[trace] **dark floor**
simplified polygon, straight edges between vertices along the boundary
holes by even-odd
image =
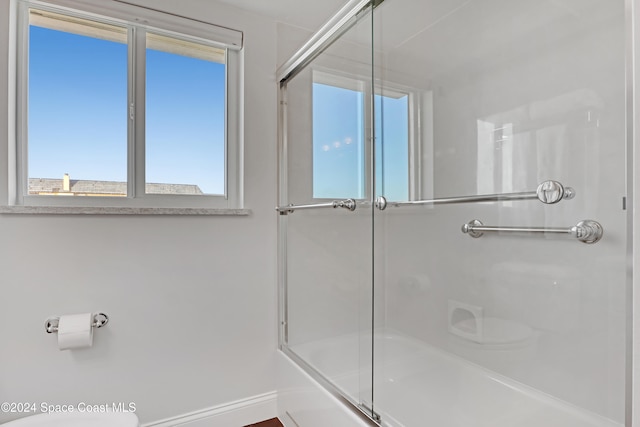
[[[243,427],[284,427],[282,423],[276,418],[272,418],[272,419],[267,420],[257,423],[249,425]]]

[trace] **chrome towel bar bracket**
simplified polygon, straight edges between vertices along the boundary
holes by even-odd
[[[559,202],[564,199],[569,200],[575,198],[575,192],[573,188],[569,187],[564,187],[559,181],[548,180],[540,183],[536,190],[536,196],[541,203],[550,204],[554,204]]]
[[[287,215],[294,212],[296,210],[314,209],[323,208],[344,208],[350,211],[354,211],[357,206],[356,200],[350,198],[350,199],[332,201],[332,202],[316,204],[300,205],[290,205],[282,207],[277,207],[276,210],[282,215]]]
[[[45,331],[48,333],[57,333],[58,331],[60,317],[52,317],[47,319],[45,323]],[[96,313],[94,316],[94,320],[91,326],[95,328],[100,328],[104,326],[109,322],[109,318],[106,314],[102,313]]]
[[[603,228],[600,223],[592,220],[583,220],[574,226],[567,228],[522,227],[490,226],[486,226],[480,221],[475,219],[462,226],[462,232],[476,238],[483,236],[485,232],[509,232],[532,233],[546,233],[567,234],[576,238],[583,243],[592,244],[597,242],[603,237]]]

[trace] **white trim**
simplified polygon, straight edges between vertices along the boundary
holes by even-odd
[[[266,393],[208,408],[149,423],[142,424],[141,427],[172,427],[182,425],[187,425],[190,427],[218,427],[241,426],[262,421],[276,417],[277,411],[277,390]]]
[[[0,214],[35,215],[163,215],[222,216],[251,216],[253,212],[249,209],[207,208],[169,208],[147,207],[91,207],[49,206],[0,206]]]
[[[110,17],[126,22],[134,22],[138,25],[187,35],[199,38],[220,47],[238,50],[242,48],[243,42],[243,32],[186,17],[132,4],[125,1],[117,0],[29,0],[31,4],[40,5],[55,5]]]
[[[1,124],[6,123],[7,132],[4,136],[6,140],[6,150],[0,154],[0,167],[6,166],[7,174],[0,177],[0,204],[8,203],[15,204],[17,199],[18,179],[18,167],[17,160],[19,156],[16,143],[19,131],[17,120],[19,107],[17,100],[20,93],[18,83],[18,44],[21,40],[18,29],[19,7],[15,0],[10,0],[8,6],[9,14],[3,19],[8,19],[7,69],[5,69],[7,80],[6,94],[7,122],[2,119]],[[0,94],[4,91],[0,88]],[[0,78],[4,74],[0,73]],[[4,142],[0,136],[0,141]]]
[[[635,273],[640,270],[640,261],[637,254],[640,247],[640,152],[638,145],[640,139],[638,128],[640,124],[637,114],[640,109],[640,93],[638,89],[640,82],[640,76],[638,64],[640,57],[640,9],[638,0],[625,0],[626,14],[626,72],[626,101],[627,127],[626,132],[627,154],[627,231],[628,235],[627,252],[629,263],[627,267],[627,303],[626,374],[625,427],[640,425],[640,333],[640,275]]]
[[[226,73],[225,126],[225,191],[228,207],[242,208],[244,199],[243,192],[244,184],[243,180],[244,168],[244,136],[243,132],[244,126],[244,90],[243,83],[244,69],[242,52],[227,50],[227,61],[225,69]]]
[[[27,162],[26,157],[28,150],[28,136],[27,132],[28,126],[28,109],[27,105],[28,93],[28,81],[26,74],[29,68],[28,57],[28,31],[25,27],[25,23],[28,18],[28,5],[18,0],[17,5],[17,22],[16,26],[17,30],[16,75],[16,127],[15,139],[9,141],[9,144],[13,144],[15,148],[15,158],[9,158],[9,164],[14,164],[15,177],[14,181],[16,188],[8,190],[14,192],[15,196],[9,201],[18,204],[23,204],[24,194],[23,189],[27,189]],[[20,141],[25,141],[25,143],[20,143]]]
[[[133,115],[128,117],[129,136],[128,147],[130,156],[127,160],[129,170],[128,183],[129,198],[142,199],[146,196],[146,77],[146,29],[134,27],[130,33],[132,38],[129,43],[130,55],[129,74],[129,89],[130,97],[128,101],[130,112],[133,111]]]

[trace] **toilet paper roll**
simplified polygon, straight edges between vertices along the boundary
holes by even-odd
[[[63,350],[87,347],[91,347],[93,340],[93,327],[94,315],[91,313],[81,313],[83,314],[66,315],[60,316],[58,328],[58,344],[59,350]]]

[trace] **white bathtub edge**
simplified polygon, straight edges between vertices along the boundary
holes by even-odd
[[[286,355],[282,351],[278,351],[277,359],[278,371],[278,386],[277,411],[278,417],[285,427],[369,427],[376,425],[371,422],[367,422],[329,392]]]

